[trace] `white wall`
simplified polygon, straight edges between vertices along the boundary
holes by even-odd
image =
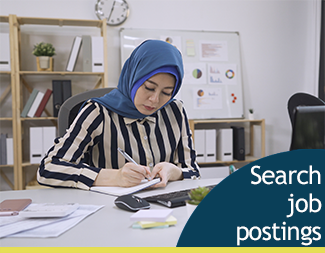
[[[312,94],[316,94],[317,69],[318,19],[320,13],[317,9],[320,5],[318,0],[275,0],[271,1],[263,0],[254,1],[238,0],[227,1],[211,0],[128,0],[130,8],[130,15],[127,21],[121,26],[108,28],[108,44],[109,86],[116,86],[120,71],[119,46],[119,31],[121,27],[132,28],[220,31],[238,31],[240,35],[242,59],[244,100],[245,115],[249,108],[254,108],[257,118],[266,118],[266,156],[288,150],[291,137],[291,127],[286,107],[289,97],[295,92],[304,91]],[[94,10],[95,0],[0,0],[0,15],[14,14],[22,16],[86,19],[97,19]]]

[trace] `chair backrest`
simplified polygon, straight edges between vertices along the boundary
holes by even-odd
[[[325,102],[318,98],[312,95],[305,93],[297,93],[293,95],[292,95],[288,101],[287,107],[290,119],[292,125],[293,127],[294,115],[294,114],[296,107],[301,106],[305,106],[324,105],[325,103]]]
[[[325,149],[325,104],[318,106],[319,105],[307,106],[297,106],[294,113],[294,118],[292,132],[292,138],[290,148],[290,150],[303,149]]]
[[[87,91],[76,95],[71,97],[68,99],[62,104],[58,113],[58,132],[59,136],[63,136],[77,115],[82,104],[89,99],[95,97],[100,97],[111,91],[116,88],[99,88],[101,89],[96,89]]]

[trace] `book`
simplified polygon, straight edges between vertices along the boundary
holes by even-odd
[[[58,113],[62,104],[70,97],[71,97],[71,80],[52,80],[53,100],[53,116],[56,117],[58,116]]]
[[[141,222],[147,221],[154,222],[166,222],[169,216],[170,217],[172,214],[173,210],[171,209],[152,209],[148,210],[140,210],[130,216],[130,220],[132,221]]]
[[[195,129],[194,132],[194,137],[195,149],[197,153],[197,155],[196,159],[198,163],[206,162],[205,161],[205,153],[206,155],[205,148],[205,137],[206,133],[205,129]]]
[[[120,196],[134,193],[144,189],[160,182],[160,178],[157,178],[149,181],[147,180],[143,180],[139,185],[131,187],[108,187],[94,186],[89,189],[92,191],[102,193],[115,196]]]
[[[40,162],[46,154],[50,148],[54,145],[54,140],[56,137],[56,127],[54,126],[46,126],[42,127],[30,127],[30,163],[36,164]]]
[[[217,143],[216,134],[216,129],[205,129],[205,162],[215,162],[216,160],[216,141]]]
[[[174,216],[170,215],[165,222],[146,221],[141,221],[134,223],[132,227],[135,228],[145,228],[162,227],[167,227],[172,225],[176,225],[177,224],[177,220]]]
[[[62,104],[69,98],[71,97],[71,80],[62,80]]]
[[[6,164],[11,165],[13,165],[13,151],[14,153],[13,146],[13,138],[7,138],[6,141],[7,156],[7,160]]]
[[[37,109],[35,114],[34,117],[40,117],[45,108],[46,105],[52,93],[52,90],[48,89],[47,89],[39,106]]]
[[[92,72],[92,57],[91,40],[91,36],[87,35],[83,35],[82,38],[82,46],[81,51],[82,49],[83,65],[83,71],[86,72]]]
[[[43,131],[42,127],[30,127],[30,163],[33,164],[39,164],[41,161],[43,157]]]
[[[66,71],[70,71],[70,72],[74,71],[75,66],[79,53],[82,41],[82,37],[78,36],[77,35],[74,39],[70,53],[68,60],[67,66],[66,67]]]
[[[39,91],[37,89],[33,89],[33,90],[29,97],[21,114],[21,117],[26,117],[36,97]]]
[[[42,142],[43,152],[43,156],[45,156],[49,150],[54,144],[54,140],[56,137],[56,127],[54,126],[43,126],[42,129]]]
[[[58,112],[63,102],[62,97],[62,84],[61,80],[52,80],[52,84],[53,98],[53,116],[56,117],[58,116]]]
[[[91,38],[91,45],[92,63],[92,72],[104,72],[104,52],[103,37],[99,37],[93,36]]]
[[[0,165],[4,165],[7,164],[7,152],[6,141],[7,135],[2,133],[1,132],[0,139]]]
[[[10,55],[10,44],[9,33],[0,33],[0,45],[1,43],[0,52],[0,71],[9,71],[11,70]]]
[[[34,117],[35,114],[37,109],[39,106],[44,96],[44,93],[39,91],[30,108],[30,109],[27,114],[27,117]]]

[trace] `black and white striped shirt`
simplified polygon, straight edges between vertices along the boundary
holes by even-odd
[[[40,184],[61,187],[71,187],[85,189],[90,189],[100,170],[106,168],[119,169],[127,162],[123,156],[119,154],[117,148],[119,147],[124,150],[139,164],[147,166],[151,169],[159,162],[170,162],[182,169],[184,179],[195,179],[200,178],[199,168],[196,162],[196,155],[193,146],[192,136],[185,111],[180,101],[175,100],[152,115],[141,120],[126,118],[115,113],[95,102],[88,102],[77,116],[73,123],[64,136],[55,140],[55,144],[49,151],[47,155],[42,161],[38,170],[37,179]]]

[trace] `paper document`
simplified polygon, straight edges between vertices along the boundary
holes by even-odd
[[[173,210],[171,209],[153,209],[149,210],[140,210],[130,216],[130,220],[133,221],[149,221],[154,222],[152,221],[159,222],[165,222],[170,215],[172,214]]]
[[[102,205],[80,205],[76,211],[69,215],[62,218],[23,218],[18,215],[14,217],[4,217],[0,219],[0,238],[7,237],[43,237],[41,238],[50,237],[56,237],[67,231],[89,215],[97,211],[104,206]]]
[[[60,204],[50,203],[43,203],[41,204],[31,204],[25,209],[19,213],[20,217],[29,218],[45,218],[62,217],[66,216],[72,213],[78,209],[79,208],[79,204],[75,203],[64,203]]]
[[[116,196],[120,196],[134,193],[139,191],[156,184],[160,182],[160,178],[157,178],[149,181],[147,180],[142,180],[142,181],[139,185],[132,187],[105,187],[95,186],[90,188],[91,191],[93,191],[110,195]]]

